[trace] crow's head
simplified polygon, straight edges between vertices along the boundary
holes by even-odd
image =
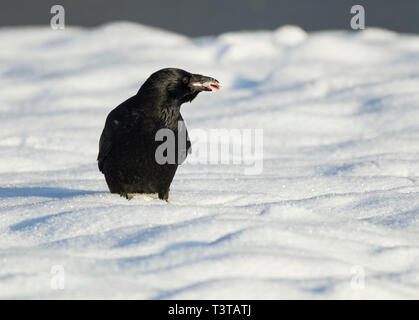
[[[192,74],[181,69],[173,68],[165,68],[154,73],[147,79],[142,88],[151,88],[158,89],[160,93],[170,99],[177,100],[180,104],[191,101],[202,91],[218,91],[220,88],[219,82],[214,78],[197,74]]]

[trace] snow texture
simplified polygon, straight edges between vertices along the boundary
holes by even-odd
[[[42,27],[0,29],[0,298],[49,299],[75,298],[182,299],[266,299],[419,298],[419,37],[372,28],[361,31],[335,31],[307,33],[297,27],[287,26],[274,31],[226,33],[220,36],[194,39],[141,25],[120,22],[93,29],[69,28],[60,31]],[[189,129],[263,129],[263,171],[255,175],[243,174],[248,164],[187,164],[180,166],[171,187],[169,204],[149,195],[136,196],[130,201],[109,193],[103,175],[98,171],[96,161],[99,137],[109,111],[136,92],[144,80],[154,71],[169,66],[216,77],[223,87],[218,93],[203,93],[191,104],[183,105],[182,112]]]

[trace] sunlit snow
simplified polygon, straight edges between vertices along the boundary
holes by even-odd
[[[334,31],[307,33],[297,27],[287,26],[274,31],[226,33],[220,36],[194,39],[132,23],[113,23],[94,29],[0,28],[0,298],[51,298],[207,299],[220,298],[247,299],[299,298],[419,298],[419,37],[372,28],[361,31]],[[137,196],[130,201],[109,193],[103,176],[97,169],[98,140],[107,114],[118,104],[136,93],[143,81],[153,72],[164,67],[176,67],[217,78],[223,87],[216,93],[202,93],[190,104],[183,105],[182,114],[190,131],[220,129],[263,129],[263,169],[260,174],[245,175],[248,164],[188,163],[179,167],[171,188],[168,204],[154,196]],[[57,276],[63,276],[62,289],[54,285]]]

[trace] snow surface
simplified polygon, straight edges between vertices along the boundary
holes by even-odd
[[[342,31],[307,33],[297,27],[287,26],[274,31],[226,33],[220,36],[194,39],[132,23],[114,23],[94,29],[67,28],[63,31],[40,27],[0,29],[0,298],[68,298],[203,299],[224,298],[247,299],[296,298],[419,298],[419,36],[405,35],[373,28],[357,32]],[[224,87],[215,94],[203,93],[191,104],[184,105],[182,113],[190,130],[224,128],[263,129],[263,172],[257,175],[244,175],[246,164],[185,164],[179,168],[172,185],[169,204],[152,196],[138,196],[130,201],[109,193],[103,176],[97,169],[98,140],[108,111],[133,94],[152,72],[170,65],[217,78]],[[57,289],[57,276],[65,280],[64,289]]]

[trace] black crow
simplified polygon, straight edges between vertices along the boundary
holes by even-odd
[[[129,199],[136,193],[157,193],[160,199],[168,200],[169,188],[179,164],[183,162],[190,151],[191,144],[189,140],[186,128],[182,123],[178,126],[178,122],[184,122],[179,109],[184,102],[190,102],[202,91],[217,91],[219,87],[219,82],[213,78],[196,74],[192,74],[184,70],[173,68],[165,68],[154,73],[147,79],[136,94],[112,110],[107,117],[99,143],[98,166],[100,171],[104,174],[108,187],[112,193],[117,193]],[[167,148],[166,154],[171,150],[175,150],[174,162],[162,163],[156,159],[157,149],[163,142],[156,138],[156,133],[161,129],[170,129],[174,134],[174,148]],[[186,141],[180,141],[181,137],[186,137]]]

